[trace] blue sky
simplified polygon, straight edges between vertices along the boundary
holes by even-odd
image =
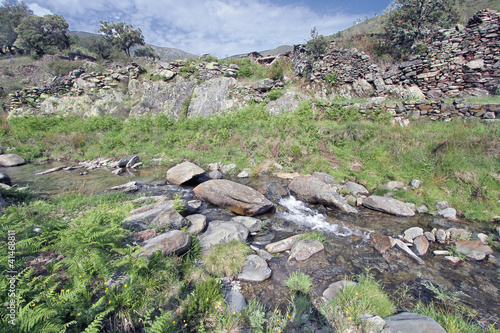
[[[63,15],[70,25],[70,30],[97,32],[100,20],[120,22],[126,22],[141,28],[147,43],[159,46],[172,47],[200,55],[208,53],[218,57],[269,49],[285,44],[291,45],[303,43],[309,38],[310,30],[315,26],[320,34],[329,35],[353,25],[354,20],[382,13],[390,4],[392,0],[361,0],[339,1],[317,0],[312,1],[260,0],[251,1],[235,0],[25,0],[34,13],[40,16],[53,13]]]

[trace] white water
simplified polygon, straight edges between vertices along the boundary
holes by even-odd
[[[296,199],[293,195],[280,199],[279,204],[284,207],[287,208],[288,212],[278,212],[277,216],[293,223],[311,228],[313,230],[336,235],[342,237],[348,237],[354,235],[365,237],[367,237],[366,233],[359,230],[351,229],[346,226],[342,223],[335,223],[328,221],[328,217],[323,214],[321,214],[310,208],[303,202]]]

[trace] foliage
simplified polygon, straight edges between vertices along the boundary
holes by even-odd
[[[106,39],[108,39],[110,43],[114,45],[124,52],[130,57],[130,48],[135,45],[145,45],[144,37],[140,28],[134,29],[132,25],[121,22],[115,23],[111,21],[100,21],[100,26],[98,32],[104,35]]]
[[[220,282],[212,278],[209,278],[197,285],[192,293],[188,295],[185,303],[182,308],[181,316],[188,326],[192,328],[200,327],[204,328],[205,326],[204,319],[211,314],[217,312],[219,306],[221,306],[224,301],[221,292],[221,286]]]
[[[182,196],[178,194],[174,196],[173,205],[172,203],[172,208],[179,213],[180,213],[185,209],[185,205],[183,201],[182,200]]]
[[[4,0],[0,8],[0,54],[3,54],[7,52],[13,53],[13,47],[18,35],[17,34],[16,29],[24,18],[33,15],[33,12],[29,9],[27,5],[24,1],[14,2],[8,0]]]
[[[329,73],[325,75],[325,80],[331,85],[335,85],[337,82],[338,78],[338,74],[336,73]]]
[[[161,58],[154,50],[151,46],[146,46],[145,48],[141,48],[134,50],[134,55],[137,57],[145,57],[153,59],[151,60],[161,59]]]
[[[55,48],[61,50],[69,47],[69,40],[68,31],[69,25],[61,15],[52,14],[54,15],[46,15],[42,17],[34,16],[27,16],[15,30],[18,36],[14,46],[27,50],[33,51],[40,56],[47,52],[51,51]]]
[[[455,9],[455,0],[396,0],[386,22],[385,28],[387,41],[390,46],[389,50],[396,56],[400,58],[405,58],[412,54],[419,53],[425,50],[425,45],[431,31],[440,28],[446,28],[450,27],[458,21],[458,15]]]
[[[47,64],[48,69],[50,70],[53,75],[60,76],[65,76],[69,74],[72,71],[83,65],[83,62],[79,61],[67,61],[62,59],[58,59],[56,58]]]
[[[109,59],[115,48],[113,44],[111,43],[109,39],[103,38],[103,36],[88,36],[90,37],[82,38],[78,39],[75,45],[83,48],[96,55],[98,59]]]
[[[279,99],[284,93],[283,89],[274,89],[270,91],[267,96],[269,99],[269,100],[273,101]]]
[[[324,54],[328,45],[328,42],[324,36],[319,34],[315,26],[311,31],[310,34],[311,39],[307,41],[306,46],[312,53],[315,58],[316,58],[322,54]]]
[[[311,231],[313,232],[308,232],[300,236],[299,236],[297,240],[308,239],[313,239],[317,240],[323,244],[324,244],[326,240],[326,236],[322,233],[317,231]]]
[[[284,283],[291,291],[295,292],[299,292],[304,294],[308,294],[312,289],[312,282],[311,278],[307,275],[301,272],[293,272],[284,282]]]
[[[245,244],[236,240],[234,240],[227,243],[216,244],[205,257],[204,262],[205,267],[209,273],[213,274],[218,277],[233,277],[240,272],[245,263],[247,254],[250,252],[250,248]]]

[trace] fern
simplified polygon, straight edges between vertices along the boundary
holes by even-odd
[[[176,332],[178,331],[174,323],[175,321],[172,316],[172,312],[168,311],[170,312],[164,312],[153,321],[151,317],[150,316],[150,320],[146,323],[152,323],[150,327],[146,327],[145,330],[146,333],[163,333]]]
[[[104,319],[108,314],[114,310],[111,306],[105,310],[101,312],[97,315],[95,317],[91,324],[87,326],[87,328],[82,332],[93,333],[98,332],[103,327],[103,323]]]

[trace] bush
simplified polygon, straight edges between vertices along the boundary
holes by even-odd
[[[69,72],[70,72],[78,68],[83,65],[83,62],[79,61],[70,61],[62,59],[55,59],[47,65],[48,69],[50,70],[53,75],[60,76],[65,76],[69,74]]]
[[[326,73],[325,80],[331,85],[335,85],[337,83],[338,77],[337,73],[328,73],[327,75]]]
[[[218,244],[213,247],[205,258],[205,266],[208,272],[218,277],[228,276],[229,277],[235,276],[241,269],[245,263],[247,255],[250,251],[249,247],[243,243],[235,240],[227,243]]]
[[[181,316],[186,323],[192,328],[195,328],[199,326],[204,327],[204,320],[211,314],[216,312],[219,306],[221,306],[224,302],[221,292],[222,288],[220,282],[212,278],[209,278],[196,286],[194,291],[190,294],[189,294],[181,311]]]
[[[311,278],[307,275],[301,272],[294,272],[285,280],[284,284],[293,292],[299,292],[304,294],[308,294],[312,289],[312,282]]]

